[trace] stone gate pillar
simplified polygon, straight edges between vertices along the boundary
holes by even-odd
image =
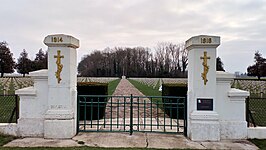
[[[72,138],[76,133],[77,95],[76,87],[77,81],[77,66],[76,68],[77,60],[77,54],[76,50],[79,46],[79,40],[71,36],[60,34],[46,36],[44,42],[48,47],[48,109],[45,114],[44,125],[44,138]]]
[[[216,141],[220,140],[220,128],[218,119],[218,115],[216,111],[216,63],[216,49],[220,44],[220,37],[214,36],[201,35],[192,37],[186,41],[186,48],[188,51],[188,102],[187,106],[188,122],[187,132],[188,136],[191,140],[198,141],[204,141],[208,140],[212,141]]]

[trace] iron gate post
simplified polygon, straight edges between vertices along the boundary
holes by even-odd
[[[80,123],[79,125],[80,115],[80,98],[78,94],[77,95],[77,128],[76,131],[77,129],[77,134],[79,133],[79,129]]]
[[[133,97],[131,93],[130,100],[130,135],[132,135],[133,131]]]
[[[188,137],[187,136],[187,95],[184,100],[184,136]]]
[[[16,107],[16,123],[18,123],[19,115],[19,100],[18,95],[15,95]]]

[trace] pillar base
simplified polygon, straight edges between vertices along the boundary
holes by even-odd
[[[221,134],[221,138],[224,139],[247,139],[247,122],[245,121],[220,121]]]
[[[44,138],[61,139],[69,139],[75,136],[76,134],[76,121],[73,119],[69,119],[71,120],[45,120],[44,123]]]
[[[43,118],[19,118],[18,121],[18,136],[27,137],[43,137],[43,130],[44,124],[43,126],[44,120]]]
[[[74,114],[72,110],[48,110],[45,115],[44,128],[44,138],[48,138],[65,139],[69,139],[76,135],[76,121],[74,118]]]
[[[220,126],[217,113],[212,111],[193,111],[190,116],[190,125],[189,138],[193,141],[220,141]]]

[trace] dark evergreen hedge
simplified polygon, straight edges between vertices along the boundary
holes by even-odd
[[[80,101],[86,101],[86,120],[96,120],[101,119],[104,117],[106,105],[108,99],[104,97],[85,97],[87,98],[80,97]],[[106,83],[88,82],[78,82],[77,87],[78,96],[79,95],[108,95],[108,84]],[[85,106],[80,106],[80,120],[84,120],[85,118]]]
[[[187,95],[187,85],[185,84],[163,84],[162,87],[162,96],[169,96],[186,97]],[[165,111],[169,117],[175,119],[179,118],[180,119],[184,119],[184,109],[179,108],[177,112],[178,105],[177,103],[177,99],[168,99],[164,98],[163,100]],[[180,99],[179,102],[180,103],[184,103],[184,99]]]

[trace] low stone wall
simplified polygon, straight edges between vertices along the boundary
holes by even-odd
[[[248,130],[248,138],[251,139],[266,139],[266,127],[249,127]]]
[[[0,123],[0,132],[1,134],[5,134],[10,135],[17,136],[17,124],[15,123]]]

